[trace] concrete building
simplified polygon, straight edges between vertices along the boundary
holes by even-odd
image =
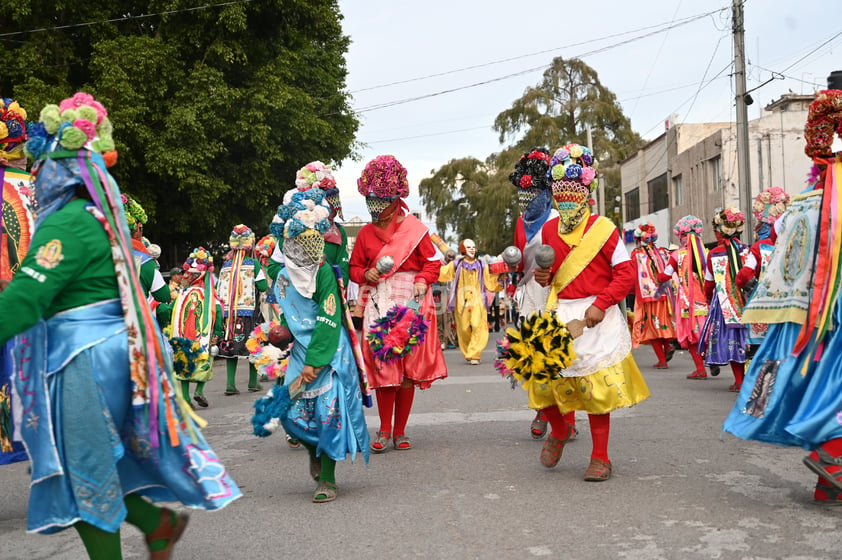
[[[735,123],[674,124],[667,120],[667,130],[621,163],[621,183],[625,221],[623,226],[626,244],[633,247],[634,241],[630,234],[641,221],[652,221],[659,234],[659,245],[667,246],[678,241],[672,233],[674,222],[688,214],[696,215],[708,225],[716,208],[735,205],[745,212],[750,211],[751,204],[741,201],[743,193],[738,184],[736,130]],[[802,192],[811,163],[804,153],[803,132],[812,95],[786,94],[763,109],[760,117],[749,122],[749,157],[752,199],[761,191],[772,186],[780,186],[792,195]],[[704,243],[715,242],[712,231],[706,226]],[[753,233],[744,236],[743,241],[749,243],[753,241]]]

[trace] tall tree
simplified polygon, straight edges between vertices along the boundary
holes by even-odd
[[[547,147],[551,152],[569,141],[587,145],[587,127],[591,127],[594,152],[600,164],[599,171],[606,189],[606,208],[612,208],[614,197],[620,194],[619,162],[636,151],[642,143],[641,137],[633,131],[614,94],[600,83],[596,71],[579,59],[565,60],[557,56],[546,71],[540,84],[526,89],[525,93],[495,119],[494,130],[498,132],[501,143],[510,142],[501,152],[491,154],[484,162],[473,158],[454,159],[433,172],[434,176],[419,183],[421,199],[427,213],[436,216],[436,225],[440,232],[450,231],[458,238],[473,237],[482,249],[496,255],[511,243],[517,218],[516,189],[508,182],[508,176],[523,153],[537,146]]]
[[[342,34],[337,0],[230,2],[198,8],[193,0],[117,0],[94,2],[73,2],[58,0],[26,0],[0,4],[0,34],[24,31],[3,37],[4,48],[0,50],[0,96],[17,98],[35,120],[42,106],[82,90],[93,94],[107,106],[114,123],[119,162],[112,170],[123,190],[140,200],[150,217],[146,235],[170,252],[171,264],[184,257],[184,250],[192,245],[226,238],[233,225],[245,222],[259,233],[268,231],[268,223],[284,192],[294,185],[295,171],[310,160],[338,162],[354,154],[358,120],[351,110],[345,86],[348,38]]]
[[[596,71],[581,60],[555,57],[539,85],[528,88],[523,95],[513,103],[511,108],[498,114],[493,127],[499,134],[500,142],[512,141],[523,150],[538,145],[549,146],[551,151],[570,141],[587,146],[587,131],[590,126],[592,136],[592,149],[599,163],[599,172],[606,190],[606,208],[613,206],[614,196],[620,194],[619,162],[633,153],[643,144],[642,138],[632,130],[630,121],[623,113],[614,93],[601,84]]]

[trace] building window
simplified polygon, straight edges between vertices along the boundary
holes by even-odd
[[[711,183],[711,187],[713,191],[717,191],[722,189],[721,166],[721,156],[717,156],[709,160],[709,167]]]
[[[673,178],[673,189],[675,205],[680,206],[684,204],[682,175],[679,175]]]
[[[640,203],[639,188],[635,188],[625,193],[625,217],[626,221],[631,221],[640,218]]]
[[[669,207],[669,201],[667,175],[663,174],[652,180],[647,182],[648,193],[649,197],[649,212],[652,213]]]

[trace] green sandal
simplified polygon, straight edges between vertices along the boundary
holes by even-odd
[[[335,500],[337,496],[337,486],[333,483],[322,481],[318,485],[315,491],[312,502],[319,503],[329,502]]]
[[[236,387],[228,385],[230,386],[226,386],[226,388],[224,392],[224,395],[228,396],[233,395],[238,395],[241,393],[240,392]]]

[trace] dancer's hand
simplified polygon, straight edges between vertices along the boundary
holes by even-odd
[[[10,280],[6,279],[0,279],[0,292],[1,292],[10,284]]]
[[[533,272],[535,281],[542,287],[549,285],[551,278],[551,269],[547,268],[536,268]]]
[[[372,268],[365,271],[364,276],[367,281],[372,284],[378,283],[380,279],[380,272],[376,268]]]
[[[322,368],[314,368],[313,366],[305,365],[303,369],[302,368],[301,378],[304,383],[308,383],[314,380],[317,376],[319,372]]]
[[[426,294],[427,288],[426,283],[422,282],[414,282],[414,292],[415,296],[421,298]]]
[[[604,319],[605,313],[604,311],[593,305],[588,307],[585,313],[585,317],[584,318],[586,323],[589,328],[593,327],[599,324]]]

